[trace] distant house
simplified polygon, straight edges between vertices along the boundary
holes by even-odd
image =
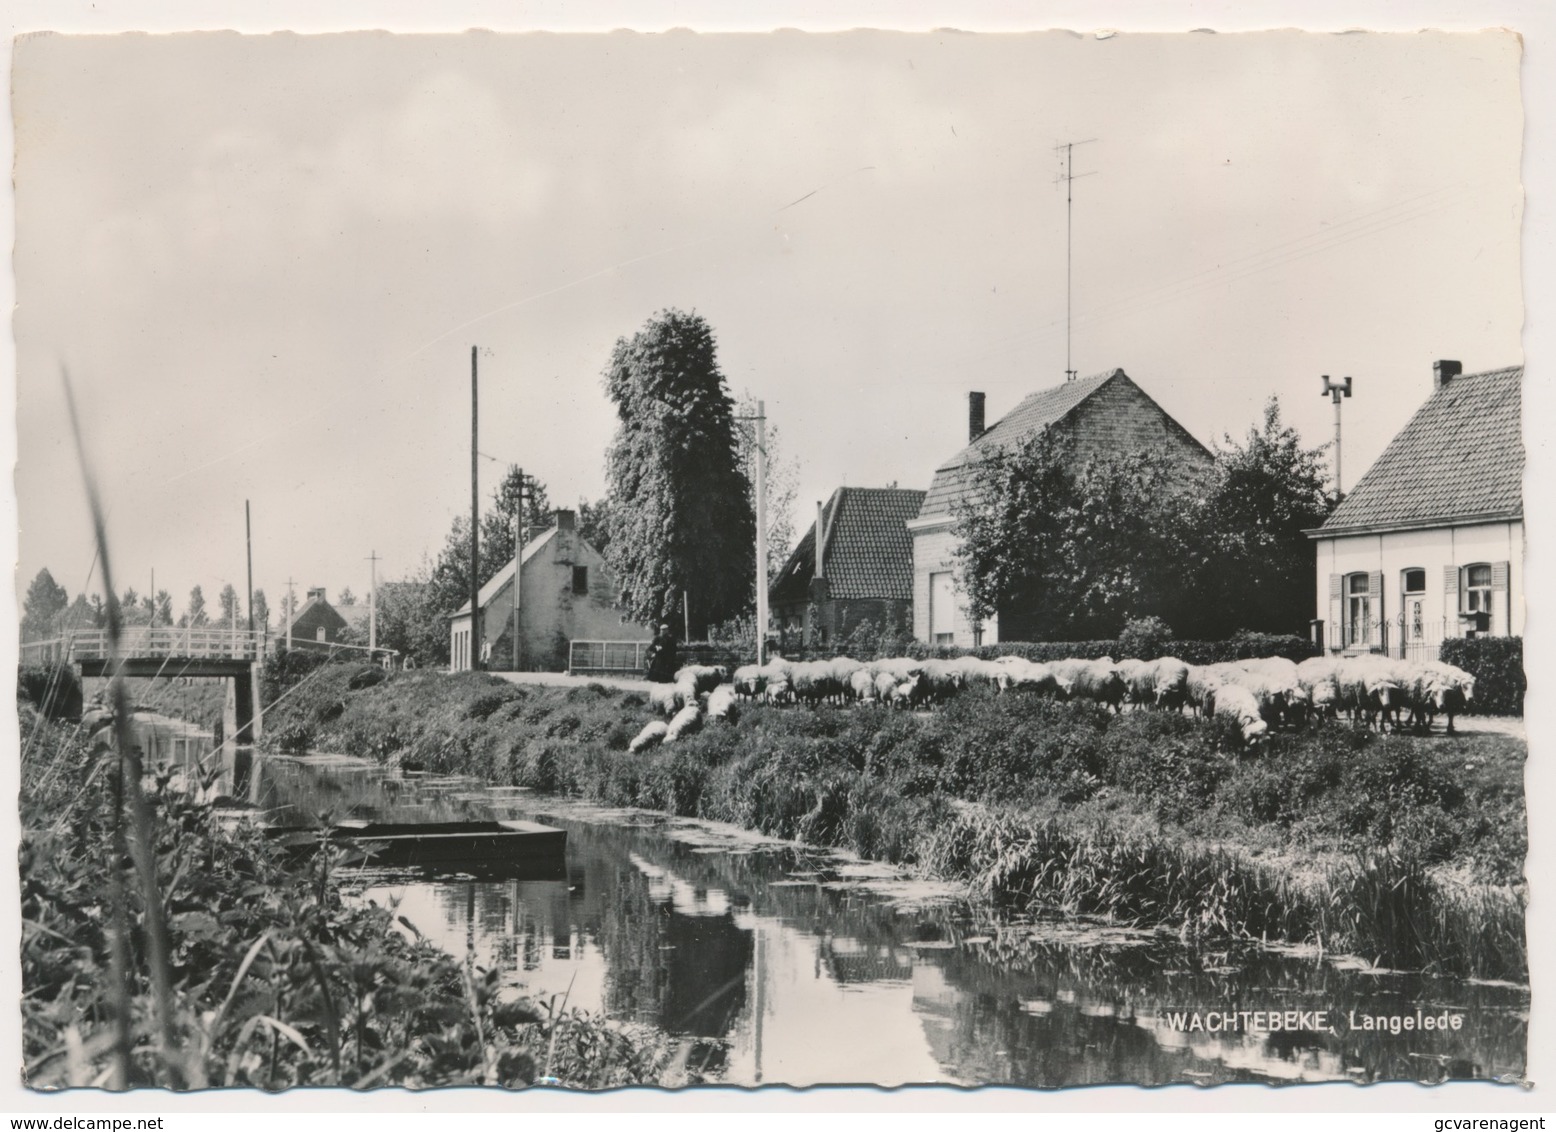
[[[570,642],[575,640],[632,642],[650,640],[653,632],[627,619],[618,606],[619,589],[602,554],[577,532],[572,510],[557,510],[552,528],[527,542],[517,560],[510,560],[482,587],[478,595],[481,612],[481,638],[473,644],[469,601],[450,617],[450,669],[458,671],[472,668],[472,650],[488,669],[561,671],[568,667]],[[518,608],[517,633],[515,637],[515,600]]]
[[[917,516],[907,523],[913,546],[913,636],[926,642],[964,646],[1033,639],[1033,632],[1015,611],[1005,611],[981,625],[972,622],[955,578],[957,539],[953,532],[956,505],[973,489],[974,467],[992,449],[1016,445],[1042,430],[1062,430],[1073,439],[1075,459],[1145,451],[1164,453],[1186,470],[1210,467],[1213,455],[1119,368],[1097,375],[1068,382],[1031,394],[989,429],[984,427],[984,394],[969,393],[969,444],[937,469]]]
[[[307,590],[307,600],[291,620],[290,639],[294,648],[315,648],[335,644],[348,623],[328,601],[324,587],[314,587]],[[288,628],[283,615],[283,620],[277,636],[278,644],[285,645],[288,637]]]
[[[1523,635],[1524,620],[1521,365],[1465,376],[1458,361],[1435,362],[1431,395],[1323,525],[1314,532],[1318,594],[1315,629],[1330,653],[1373,652],[1423,659],[1435,659],[1441,640],[1454,637]]]
[[[786,640],[805,645],[822,645],[846,639],[862,622],[873,621],[885,631],[900,634],[912,630],[913,558],[906,522],[917,514],[925,494],[922,490],[841,487],[818,510],[818,519],[795,547],[769,594],[773,620]]]

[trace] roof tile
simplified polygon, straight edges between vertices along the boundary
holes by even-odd
[[[892,488],[842,488],[838,489],[823,509],[823,521],[829,529],[824,566],[830,597],[845,600],[876,598],[912,600],[912,543],[905,524],[919,513],[924,491]],[[805,601],[815,562],[815,526],[813,522],[790,556],[769,594],[773,602]]]
[[[1471,375],[1456,376],[1434,391],[1320,529],[1321,534],[1404,525],[1428,525],[1483,517],[1521,515],[1524,453],[1521,437],[1522,365]]]

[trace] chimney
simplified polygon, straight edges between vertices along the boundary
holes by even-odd
[[[1461,375],[1463,371],[1462,363],[1455,360],[1439,360],[1433,363],[1433,386],[1434,390],[1443,388],[1453,378]]]
[[[825,530],[823,520],[823,502],[818,500],[816,506],[816,522],[813,542],[815,553],[815,559],[814,578],[824,578]]]
[[[554,512],[554,525],[558,530],[570,531],[575,529],[575,512],[570,509],[559,509]]]
[[[325,587],[315,587],[307,589],[307,600],[317,599],[322,603],[326,602],[326,591]]]
[[[968,413],[969,443],[977,440],[985,431],[985,394],[981,392],[968,392]]]

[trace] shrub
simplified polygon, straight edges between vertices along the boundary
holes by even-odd
[[[1521,637],[1450,638],[1442,642],[1440,660],[1464,669],[1476,678],[1475,696],[1466,709],[1473,714],[1522,715],[1527,682],[1523,664],[1523,642]]]
[[[53,720],[79,720],[83,711],[83,693],[81,684],[72,664],[44,666],[23,666],[18,669],[18,698],[35,706],[46,718]]]
[[[1169,625],[1159,617],[1149,616],[1128,621],[1120,633],[1118,643],[1120,656],[1151,660],[1170,654],[1173,633]]]

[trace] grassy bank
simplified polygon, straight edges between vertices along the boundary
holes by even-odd
[[[278,1089],[301,1085],[364,1087],[484,1084],[521,1088],[546,1076],[570,1087],[599,1088],[642,1083],[673,1083],[669,1040],[643,1029],[622,1029],[556,1003],[526,1000],[488,972],[405,935],[386,910],[343,903],[324,854],[304,871],[283,868],[264,838],[248,826],[226,828],[209,811],[156,783],[148,799],[157,899],[150,902],[123,851],[137,847],[136,823],[115,834],[112,761],[72,729],[48,723],[22,703],[21,877],[24,1076],[32,1088],[102,1085],[190,1088],[238,1086]],[[163,965],[149,943],[160,927],[167,940]]]
[[[995,899],[1173,926],[1190,935],[1237,935],[1317,942],[1388,965],[1517,979],[1525,976],[1521,873],[1526,841],[1522,783],[1523,742],[1485,733],[1452,739],[1372,734],[1341,725],[1276,737],[1260,754],[1243,754],[1235,734],[1214,723],[1150,711],[1117,715],[1088,704],[971,694],[928,716],[863,709],[746,709],[736,726],[716,726],[675,745],[633,757],[625,747],[649,715],[641,696],[591,685],[567,689],[519,687],[479,674],[407,673],[385,679],[377,671],[338,665],[302,683],[266,721],[268,740],[281,748],[339,751],[603,801],[725,821],[783,837],[836,846],[969,881]]]

